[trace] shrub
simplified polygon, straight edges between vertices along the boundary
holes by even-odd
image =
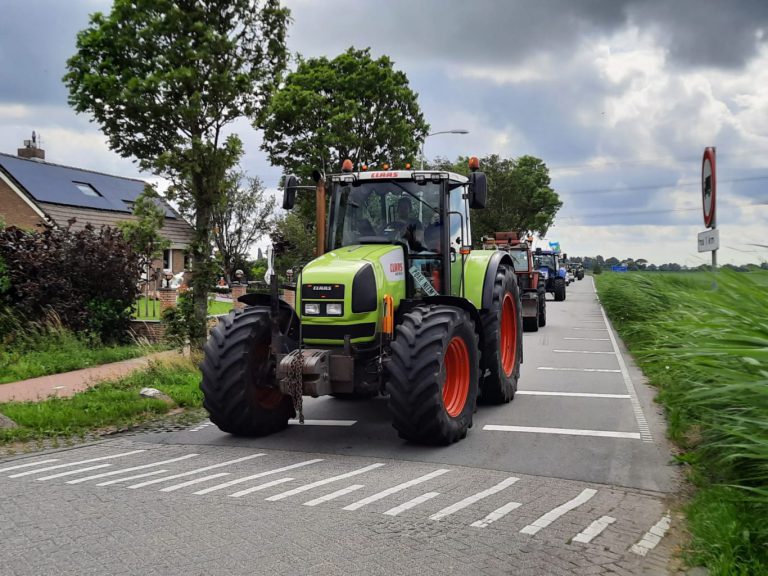
[[[593,275],[598,275],[602,273],[602,267],[596,261],[593,265],[592,270]]]

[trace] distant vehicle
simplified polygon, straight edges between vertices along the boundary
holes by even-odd
[[[534,260],[535,266],[546,281],[546,291],[552,293],[556,301],[564,301],[566,298],[566,269],[562,267],[559,260],[560,256],[558,252],[550,250],[545,251],[537,248],[534,254]]]

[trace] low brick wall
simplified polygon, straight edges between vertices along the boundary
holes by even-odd
[[[158,320],[132,320],[130,323],[130,330],[135,334],[137,338],[143,338],[147,340],[151,343],[156,343],[164,341],[166,328],[165,324]]]

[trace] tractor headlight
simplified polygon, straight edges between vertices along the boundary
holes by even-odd
[[[304,315],[319,315],[320,311],[320,305],[317,303],[304,303]]]
[[[326,306],[326,315],[341,316],[343,312],[342,303],[328,303]]]

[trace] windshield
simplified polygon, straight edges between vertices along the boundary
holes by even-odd
[[[555,271],[556,267],[555,256],[551,254],[540,254],[534,256],[535,263],[537,268],[547,267]]]
[[[389,242],[398,241],[406,243],[411,251],[439,251],[440,239],[439,200],[441,184],[432,182],[418,183],[405,180],[383,180],[336,184],[333,190],[329,236],[331,249],[366,242]]]
[[[528,252],[519,250],[511,250],[509,253],[513,261],[514,269],[516,272],[520,272],[529,271],[528,256]]]

